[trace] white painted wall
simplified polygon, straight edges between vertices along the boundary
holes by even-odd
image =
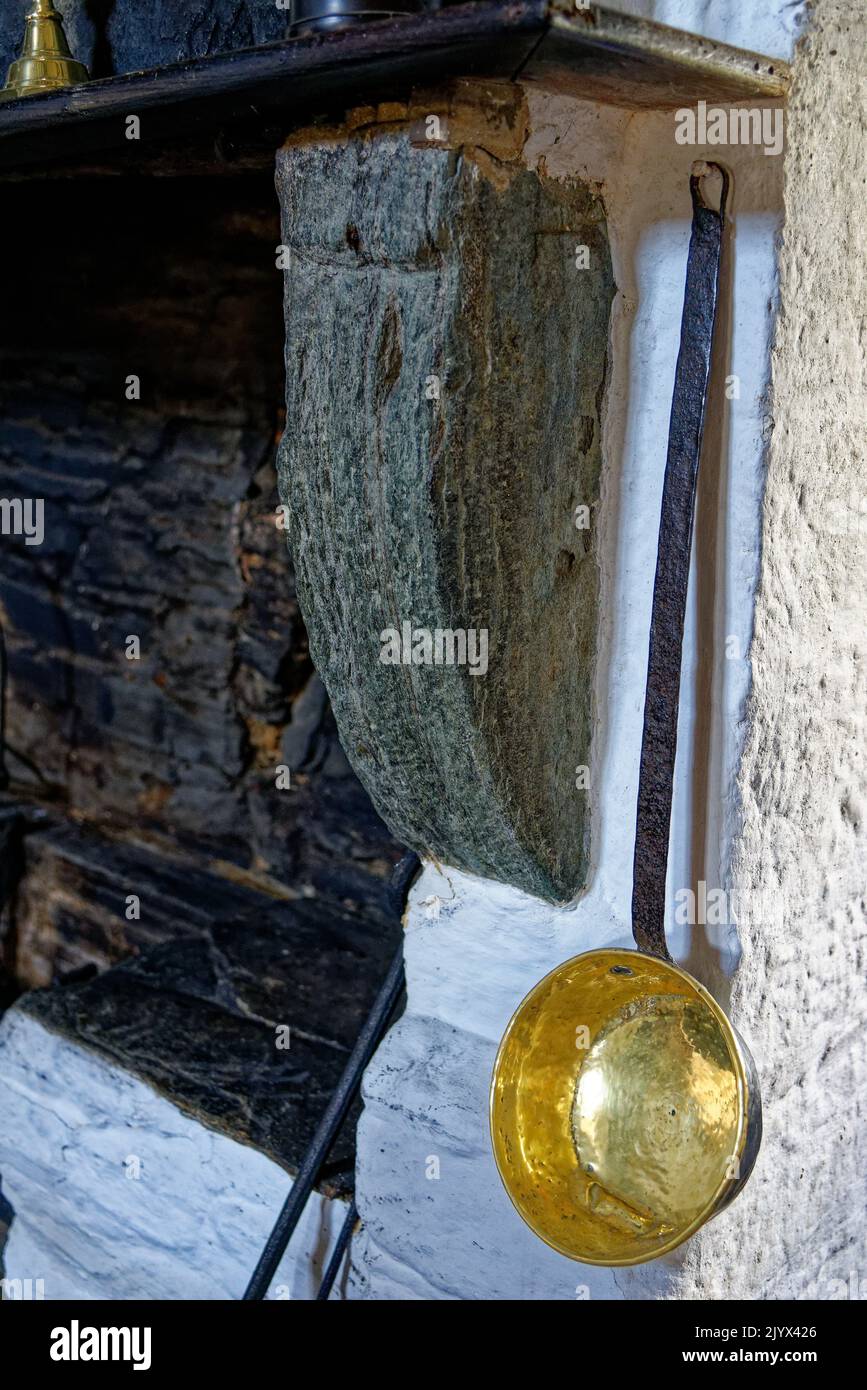
[[[635,0],[634,4],[625,0],[613,0],[611,7],[626,13],[640,15],[677,28],[771,56],[790,58],[794,45],[805,24],[806,0],[773,0],[767,4],[751,0]]]
[[[721,1297],[732,1285],[743,1298],[866,1299],[867,1295],[867,1167],[863,1157],[867,1120],[867,846],[867,485],[867,373],[864,326],[865,188],[867,10],[846,0],[814,0],[808,39],[799,52],[788,117],[789,143],[785,165],[785,222],[780,254],[780,309],[772,359],[771,432],[763,503],[762,572],[755,610],[748,734],[739,776],[741,802],[732,873],[740,885],[761,899],[761,910],[741,924],[742,964],[732,983],[732,1010],[763,1064],[764,1140],[751,1182],[725,1218],[712,1223],[689,1245],[678,1290],[683,1297]]]
[[[0,1170],[3,1193],[16,1212],[4,1254],[5,1276],[45,1299],[235,1300],[241,1297],[291,1183],[286,1172],[260,1152],[218,1134],[182,1112],[140,1080],[12,1008],[0,1023]],[[312,1299],[345,1213],[345,1205],[313,1195],[269,1291],[269,1299]],[[125,1176],[131,1155],[141,1162],[138,1180]]]
[[[511,1208],[494,1169],[487,1129],[487,1087],[497,1043],[513,1009],[538,978],[568,956],[597,945],[629,945],[632,841],[656,530],[689,235],[687,176],[692,158],[719,153],[675,146],[672,116],[619,113],[531,90],[530,164],[544,156],[549,174],[598,178],[605,190],[618,291],[612,326],[612,375],[606,415],[606,479],[599,521],[604,613],[596,694],[592,872],[587,891],[573,908],[558,910],[497,884],[429,865],[412,893],[407,925],[408,1009],[368,1068],[359,1145],[359,1201],[365,1226],[355,1243],[350,1297],[440,1299],[696,1296],[807,1290],[839,1271],[831,1246],[844,1241],[852,1150],[829,1192],[843,1203],[842,1216],[820,1211],[832,1236],[818,1274],[777,1220],[765,1229],[752,1195],[779,1183],[788,1204],[814,1210],[782,1150],[799,1123],[797,1077],[811,1069],[811,1050],[833,1043],[834,964],[824,970],[831,1008],[781,1067],[777,1050],[784,1030],[778,1011],[764,1027],[758,991],[736,1004],[780,1120],[763,1178],[760,1170],[740,1200],[679,1254],[633,1271],[590,1270],[556,1255],[534,1237]],[[261,1155],[203,1128],[144,1085],[12,1010],[0,1026],[0,1173],[16,1214],[5,1256],[8,1277],[44,1281],[47,1298],[238,1298],[290,1183],[284,1172]],[[670,877],[670,893],[703,874],[712,885],[726,881],[733,836],[744,844],[736,772],[742,762],[763,491],[763,424],[776,279],[775,240],[781,207],[780,162],[751,149],[725,151],[734,173],[730,370],[741,377],[741,397],[729,404],[719,480],[705,473],[696,534],[693,590],[688,626]],[[698,32],[787,57],[803,6],[779,0],[761,8],[748,0],[658,0],[632,9]],[[293,1297],[310,1297],[342,1213],[315,1199],[275,1282]],[[675,953],[706,981],[732,969],[741,946],[732,933],[671,933]],[[829,1081],[813,1066],[825,1155],[833,1152],[834,1097],[863,1077],[842,1050]],[[773,963],[784,999],[805,1007],[796,958],[780,929],[757,968]],[[777,1278],[746,1278],[737,1254],[769,1241]],[[791,862],[798,845],[780,817],[773,824]],[[125,1179],[122,1162],[132,1152],[142,1159],[141,1181]],[[725,659],[725,637],[738,637],[741,657]],[[752,804],[754,843],[760,842],[761,803]],[[795,740],[788,754],[810,757],[810,741]],[[827,926],[821,942],[832,960],[835,930]],[[775,664],[773,640],[764,634],[763,660]],[[852,886],[849,861],[838,923]],[[763,695],[766,716],[775,699],[773,681]],[[800,639],[815,643],[814,625],[804,624]],[[761,877],[755,843],[750,868]]]
[[[548,1299],[653,1297],[675,1292],[685,1252],[631,1271],[592,1270],[557,1255],[537,1240],[514,1212],[496,1174],[487,1128],[487,1092],[497,1043],[515,1006],[538,979],[570,955],[602,945],[629,945],[632,852],[649,620],[669,411],[678,343],[690,219],[688,176],[692,159],[723,155],[734,176],[728,372],[740,377],[740,398],[730,401],[721,441],[722,472],[702,476],[687,627],[668,897],[702,877],[713,887],[726,883],[731,839],[740,822],[736,775],[742,753],[755,590],[759,571],[765,404],[776,288],[776,241],[782,204],[781,161],[754,148],[698,149],[675,144],[673,115],[619,113],[530,89],[531,134],[524,154],[531,165],[544,156],[548,174],[598,179],[605,197],[618,292],[612,321],[612,372],[605,422],[605,476],[597,539],[602,569],[602,608],[593,767],[593,866],[587,890],[573,908],[558,910],[501,885],[429,864],[412,892],[407,921],[408,1008],[367,1069],[357,1165],[358,1201],[365,1227],[353,1246],[359,1293],[368,1298]],[[799,6],[676,2],[654,5],[651,17],[773,54],[790,55]],[[736,931],[678,929],[668,921],[672,953],[725,997],[724,977],[739,959]],[[736,637],[739,655],[726,659],[726,637]],[[759,1070],[772,1064],[758,1052]]]

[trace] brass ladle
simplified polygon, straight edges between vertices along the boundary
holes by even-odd
[[[583,953],[552,970],[524,999],[505,1030],[494,1067],[490,1113],[493,1148],[500,1175],[514,1205],[536,1234],[559,1252],[588,1264],[612,1266],[639,1264],[674,1249],[734,1198],[751,1173],[761,1140],[761,1101],[754,1059],[722,1010],[701,984],[671,961],[664,937],[664,906],[683,635],[696,486],[718,297],[728,177],[718,165],[702,165],[690,178],[693,213],[681,334],[670,423],[653,600],[638,799],[632,913],[637,950],[603,949]],[[706,205],[700,185],[712,172],[722,180],[718,209]]]

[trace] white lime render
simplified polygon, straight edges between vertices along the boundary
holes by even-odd
[[[363,1230],[354,1243],[355,1289],[371,1299],[847,1298],[865,1267],[865,1182],[854,1136],[864,1107],[865,1037],[863,862],[864,752],[863,492],[864,381],[858,374],[857,277],[865,250],[863,227],[845,208],[859,205],[859,122],[853,103],[865,31],[848,6],[820,0],[797,58],[785,156],[773,157],[754,147],[694,148],[674,143],[674,114],[632,114],[531,90],[527,163],[544,159],[547,173],[598,179],[606,203],[616,282],[598,546],[602,569],[600,660],[597,679],[591,876],[576,906],[558,910],[507,887],[429,863],[413,889],[406,919],[408,1008],[367,1069],[356,1172]],[[688,173],[691,159],[717,156],[732,170],[731,312],[727,322],[730,399],[719,430],[720,477],[701,481],[685,648],[668,897],[690,888],[740,890],[751,911],[741,926],[668,924],[673,955],[729,1001],[764,1079],[765,1137],[755,1174],[736,1203],[671,1257],[627,1272],[587,1268],[553,1253],[523,1225],[498,1181],[487,1134],[487,1093],[497,1043],[512,1011],[536,980],[569,956],[593,947],[630,944],[631,863],[652,578],[689,231]],[[789,60],[807,17],[798,4],[674,0],[631,8],[651,18]],[[786,168],[787,231],[780,246]]]
[[[15,1212],[4,1251],[5,1273],[4,1298],[96,1300],[240,1300],[291,1181],[284,1170],[266,1155],[216,1132],[181,1111],[142,1080],[12,1008],[0,1027],[0,1163],[4,1193]],[[313,1194],[267,1296],[278,1301],[313,1299],[345,1213],[345,1204]]]

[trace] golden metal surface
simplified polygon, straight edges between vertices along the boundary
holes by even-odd
[[[590,1264],[629,1265],[655,1258],[676,1247],[733,1196],[747,1176],[752,1160],[746,1153],[749,1130],[761,1127],[757,1093],[750,1112],[751,1060],[721,1009],[697,981],[671,963],[633,950],[599,950],[570,959],[542,980],[523,1001],[508,1026],[497,1056],[491,1090],[491,1133],[499,1172],[516,1209],[540,1237],[563,1254]]]
[[[0,93],[0,100],[12,100],[24,96],[86,82],[89,76],[86,66],[72,58],[63,28],[61,15],[53,8],[52,0],[35,0],[25,20],[25,33],[21,57],[10,65],[5,88]]]

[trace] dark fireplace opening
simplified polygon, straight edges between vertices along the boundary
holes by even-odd
[[[1,950],[5,1003],[22,991],[18,1006],[142,1076],[211,1125],[260,1146],[290,1169],[296,1164],[388,965],[399,932],[386,904],[385,887],[399,852],[344,757],[322,685],[311,663],[278,508],[273,454],[284,425],[282,275],[276,264],[280,232],[272,174],[261,171],[221,176],[59,178],[18,182],[8,232],[0,338],[0,499],[5,499],[0,605],[7,652],[5,837]],[[331,1163],[337,1188],[351,1183],[352,1141],[349,1129]],[[15,510],[14,502],[42,504],[42,535],[33,511]]]

